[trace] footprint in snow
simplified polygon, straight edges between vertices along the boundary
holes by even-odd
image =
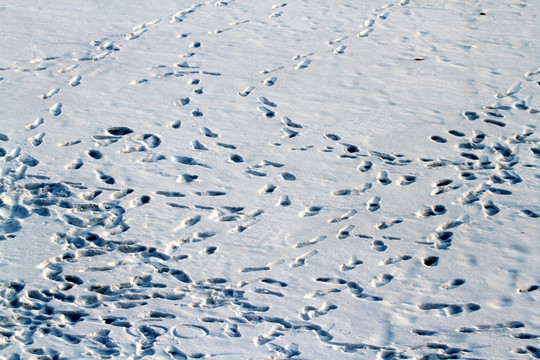
[[[265,97],[259,97],[258,96],[257,101],[263,105],[266,105],[272,107],[277,107],[277,104],[269,100]]]
[[[304,69],[305,69],[311,64],[311,60],[306,58],[306,59],[303,60],[296,64],[295,69],[299,70]]]
[[[273,86],[277,81],[277,77],[272,77],[268,78],[263,81],[264,85],[269,86]]]
[[[250,86],[246,88],[238,93],[240,96],[245,97],[249,95],[255,88],[252,86]]]
[[[43,99],[48,99],[58,94],[60,90],[60,88],[55,88],[39,96]]]
[[[40,117],[41,118],[38,118],[34,121],[33,122],[26,125],[26,127],[28,130],[32,130],[38,127],[44,123],[44,118]]]
[[[99,170],[96,170],[96,172],[98,179],[102,181],[104,183],[109,185],[113,185],[115,182],[114,178],[111,176],[106,174]]]
[[[336,54],[343,54],[345,51],[347,47],[345,45],[341,45],[339,46],[333,50],[333,53]]]
[[[317,215],[322,209],[324,207],[320,206],[310,206],[306,208],[301,212],[299,214],[300,217],[309,217]]]
[[[366,29],[361,31],[362,32],[358,33],[358,37],[362,37],[360,38],[367,37],[372,31],[373,33],[373,28],[371,27],[370,27]]]
[[[49,111],[53,116],[57,116],[61,114],[62,110],[62,103],[58,102],[51,107]]]
[[[28,141],[35,147],[39,146],[42,143],[45,136],[45,132],[41,132],[30,138],[28,138]]]

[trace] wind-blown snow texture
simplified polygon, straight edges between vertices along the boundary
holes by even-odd
[[[332,359],[465,359],[540,358],[539,264],[540,212],[540,101],[540,3],[535,1],[300,1],[211,1],[205,3],[98,1],[87,2],[9,1],[0,7],[0,357],[8,359],[137,358]]]

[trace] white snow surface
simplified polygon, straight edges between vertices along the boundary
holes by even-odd
[[[540,222],[540,2],[521,0],[290,1],[286,3],[262,0],[188,1],[87,1],[3,0],[0,11],[0,359],[181,359],[204,358],[231,359],[475,359],[540,358],[539,256]]]

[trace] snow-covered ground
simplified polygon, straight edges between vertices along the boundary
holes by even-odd
[[[540,2],[520,0],[291,1],[286,4],[272,1],[89,1],[3,0],[0,11],[0,359],[146,358],[313,359],[477,359],[540,358],[540,309],[538,305],[540,277],[540,99]]]

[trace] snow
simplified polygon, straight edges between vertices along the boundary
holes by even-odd
[[[191,1],[129,2],[92,1],[83,3],[35,1],[5,1],[0,7],[0,298],[0,357],[5,358],[243,358],[357,359],[539,358],[540,314],[538,310],[540,209],[539,83],[539,3],[523,1],[426,1],[420,0],[344,2]]]

